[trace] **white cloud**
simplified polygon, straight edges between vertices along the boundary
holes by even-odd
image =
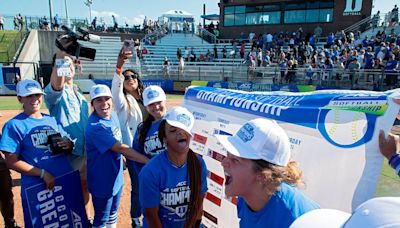
[[[114,15],[117,20],[119,27],[121,27],[125,26],[125,23],[128,23],[129,27],[132,27],[134,25],[142,25],[145,17],[144,15],[139,15],[132,18],[130,18],[123,16],[121,17],[118,13],[111,11],[99,11],[91,10],[92,18],[97,17],[98,24],[99,23],[103,20],[107,25],[111,26],[113,23],[112,19],[112,15]]]

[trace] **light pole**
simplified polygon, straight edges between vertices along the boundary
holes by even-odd
[[[87,0],[83,3],[87,6],[88,6],[89,10],[89,22],[90,24],[92,20],[91,17],[91,5],[93,0]]]
[[[52,0],[49,0],[49,4],[50,18],[50,27],[52,30],[53,26],[53,15],[52,17],[53,13],[53,5]]]
[[[65,6],[65,10],[67,23],[67,27],[70,27],[70,22],[68,12],[67,0],[64,0]]]

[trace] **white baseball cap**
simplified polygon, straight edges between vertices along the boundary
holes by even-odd
[[[382,227],[389,228],[400,227],[400,197],[379,197],[368,200],[356,208],[352,214],[332,209],[319,209],[313,210],[301,216],[293,222],[290,228],[315,228],[319,227],[336,228],[375,228]]]
[[[42,89],[40,85],[37,81],[29,79],[24,79],[17,83],[16,89],[17,95],[18,96],[25,97],[34,94],[45,94]]]
[[[95,98],[104,96],[108,97],[112,97],[112,95],[109,87],[105,85],[101,84],[97,84],[99,85],[93,85],[90,91],[90,99],[92,102]]]
[[[167,122],[170,125],[184,130],[192,136],[191,130],[192,130],[194,123],[194,117],[192,113],[185,108],[183,107],[174,107],[168,111],[164,118]]]
[[[252,159],[256,160],[261,159],[276,165],[285,166],[288,164],[291,154],[289,138],[285,132],[275,121],[262,118],[258,118],[247,122],[232,136],[222,135],[216,135],[216,137],[225,149],[230,153],[236,156],[248,159]]]
[[[162,88],[158,86],[152,85],[147,87],[146,87],[144,91],[143,92],[143,100],[144,106],[147,106],[153,103],[166,100],[166,95]]]

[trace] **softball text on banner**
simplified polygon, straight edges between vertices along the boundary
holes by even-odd
[[[363,202],[374,196],[383,161],[378,149],[378,134],[381,129],[388,132],[400,107],[392,99],[398,96],[398,92],[394,91],[383,92],[326,90],[307,93],[273,92],[246,92],[206,87],[190,87],[185,95],[184,104],[194,115],[196,119],[193,130],[194,136],[191,147],[196,152],[203,155],[209,171],[208,179],[209,191],[204,204],[205,215],[202,222],[208,227],[238,227],[238,222],[236,210],[236,198],[227,198],[224,193],[224,176],[223,169],[220,163],[227,154],[213,135],[217,134],[234,134],[243,123],[251,119],[262,117],[276,120],[286,131],[290,139],[292,151],[292,159],[298,162],[303,174],[305,185],[304,192],[324,208],[333,208],[349,212]]]
[[[45,188],[45,184],[39,184],[26,189],[26,194],[29,206],[29,211],[32,222],[35,228],[65,227],[84,228],[88,227],[86,213],[82,193],[79,172],[75,171],[57,178],[56,179],[56,184],[53,190],[49,190]]]

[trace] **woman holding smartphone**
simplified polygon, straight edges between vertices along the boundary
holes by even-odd
[[[184,227],[191,228],[200,226],[203,209],[203,202],[205,194],[207,191],[207,169],[204,161],[201,156],[196,155],[189,147],[192,136],[191,130],[194,124],[194,117],[186,108],[180,107],[176,107],[168,111],[168,112],[159,125],[158,136],[162,141],[166,149],[152,159],[144,166],[139,175],[140,185],[140,201],[144,210],[143,227]]]
[[[125,44],[119,53],[116,66],[116,70],[112,82],[112,90],[114,109],[118,116],[121,128],[122,142],[127,145],[131,145],[137,128],[140,123],[147,118],[148,114],[143,102],[142,95],[144,88],[140,75],[135,70],[131,69],[123,70],[123,66],[128,57],[132,55],[132,51],[127,50]],[[135,170],[133,161],[127,160],[127,165],[131,181],[131,208],[130,210],[132,222],[132,227],[140,227],[140,222],[141,210],[139,200],[138,179],[138,175]]]
[[[87,178],[89,191],[92,196],[92,200],[95,213],[93,224],[94,227],[110,227],[116,227],[117,221],[117,215],[123,184],[123,168],[122,155],[129,159],[146,164],[148,158],[140,154],[125,144],[121,143],[122,139],[118,118],[112,111],[113,105],[111,90],[106,85],[94,85],[90,91],[90,99],[94,110],[89,118],[85,133],[87,153]]]

